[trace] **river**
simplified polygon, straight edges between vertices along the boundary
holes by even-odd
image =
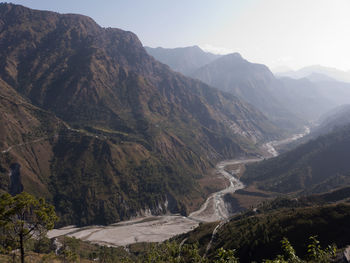
[[[160,242],[168,239],[176,235],[188,232],[192,230],[198,226],[200,222],[212,222],[225,220],[231,216],[225,205],[223,198],[226,193],[233,193],[239,189],[244,189],[244,184],[233,175],[240,173],[241,165],[234,171],[230,173],[224,169],[229,165],[237,165],[260,161],[264,158],[252,158],[243,158],[223,161],[216,164],[216,172],[220,174],[228,180],[229,184],[225,189],[210,195],[200,209],[191,213],[188,217],[177,215],[148,216],[121,222],[106,226],[91,226],[79,228],[74,226],[70,226],[49,231],[48,237],[52,238],[63,235],[74,237],[87,241],[103,245],[114,246],[125,246],[133,243],[142,242]],[[266,158],[274,157],[279,154],[274,147],[282,144],[286,144],[301,138],[310,132],[309,128],[305,126],[305,132],[294,135],[286,139],[278,141],[273,141],[266,143],[262,146],[267,153]]]

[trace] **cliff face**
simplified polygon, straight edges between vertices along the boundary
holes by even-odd
[[[11,164],[18,163],[21,167],[21,181],[25,190],[35,194],[44,195],[54,203],[60,215],[62,224],[71,223],[79,224],[108,223],[129,218],[143,209],[149,209],[160,213],[166,211],[186,213],[193,199],[201,200],[205,198],[197,182],[217,160],[255,152],[254,144],[277,136],[279,130],[271,124],[263,114],[231,95],[221,92],[198,81],[187,78],[171,70],[148,55],[135,34],[118,29],[101,28],[90,18],[79,15],[62,15],[51,12],[36,11],[21,6],[0,4],[0,74],[2,145],[0,159],[1,189],[8,190],[9,184],[7,177]]]

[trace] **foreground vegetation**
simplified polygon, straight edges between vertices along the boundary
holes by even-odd
[[[344,202],[337,204],[317,204],[310,201],[312,198],[303,200],[291,199],[279,199],[262,205],[256,209],[235,216],[228,222],[220,227],[214,237],[212,237],[213,230],[217,225],[213,223],[209,224],[203,224],[193,231],[179,237],[179,241],[185,239],[188,244],[197,244],[200,249],[200,254],[204,254],[209,243],[211,240],[211,245],[207,254],[209,258],[214,258],[217,250],[221,248],[228,250],[234,249],[241,262],[261,262],[265,259],[271,259],[277,256],[280,252],[280,242],[283,238],[287,238],[293,245],[297,254],[302,258],[306,258],[308,247],[305,241],[311,236],[317,236],[321,243],[325,245],[332,243],[341,248],[350,244],[350,204]]]
[[[63,238],[63,246],[57,255],[52,250],[47,239],[39,242],[42,246],[38,246],[38,242],[32,241],[32,249],[26,256],[26,262],[55,262],[59,263],[78,262],[84,263],[93,262],[116,263],[142,263],[140,262],[150,263],[237,263],[241,262],[237,256],[235,250],[226,250],[221,248],[216,251],[214,257],[210,258],[200,255],[197,245],[180,245],[175,241],[158,244],[145,244],[147,249],[141,253],[135,254],[134,251],[127,252],[122,248],[110,248],[103,246],[94,245],[80,241],[74,238]],[[275,259],[261,261],[267,263],[315,263],[332,262],[336,255],[336,246],[329,246],[325,248],[321,248],[318,240],[314,237],[310,237],[307,253],[305,259],[300,258],[296,253],[292,245],[286,238],[282,240],[282,254],[278,255]],[[18,257],[15,252],[10,254],[0,254],[0,262],[18,262]]]
[[[336,246],[343,247],[349,244],[350,230],[348,224],[350,220],[350,204],[345,203],[317,206],[306,206],[312,202],[308,199],[299,201],[290,199],[279,199],[262,205],[257,209],[236,216],[220,228],[216,235],[212,238],[213,230],[217,223],[203,224],[192,232],[175,238],[171,241],[157,244],[141,243],[131,245],[126,248],[120,247],[116,248],[87,243],[77,239],[68,237],[61,237],[51,240],[45,237],[46,231],[51,228],[57,219],[53,207],[45,203],[43,199],[38,200],[26,193],[22,193],[13,197],[8,194],[0,195],[0,238],[1,244],[0,262],[45,262],[144,262],[153,263],[172,262],[177,263],[194,262],[212,263],[265,262],[269,263],[300,262],[330,262],[336,254]],[[321,248],[320,241],[324,244],[335,243],[325,248]]]

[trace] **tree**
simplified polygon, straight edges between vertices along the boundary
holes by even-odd
[[[217,251],[216,260],[214,260],[214,263],[239,263],[239,261],[237,257],[235,255],[235,250],[226,250],[222,248],[219,248]]]
[[[337,249],[335,245],[329,245],[327,248],[323,249],[321,248],[320,243],[317,239],[317,236],[312,236],[308,239],[310,239],[310,243],[308,246],[308,251],[307,249],[308,254],[308,258],[313,262],[324,263],[330,262],[330,260],[336,256],[336,251]]]
[[[7,193],[0,196],[0,226],[3,236],[2,240],[3,246],[8,247],[19,248],[21,255],[21,262],[24,263],[24,258],[25,254],[24,247],[26,241],[33,237],[37,238],[44,234],[49,230],[53,228],[55,223],[58,219],[55,213],[54,208],[52,205],[47,204],[43,198],[38,199],[27,193],[23,192],[13,197]]]
[[[335,257],[336,253],[336,246],[334,245],[329,246],[325,249],[322,249],[319,243],[320,243],[316,238],[316,236],[312,236],[309,238],[310,242],[308,246],[308,259],[304,260],[300,259],[296,254],[294,249],[286,237],[281,241],[283,250],[285,255],[279,255],[273,260],[264,260],[264,263],[324,263],[331,262],[331,259]]]

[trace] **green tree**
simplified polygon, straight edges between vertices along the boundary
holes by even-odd
[[[325,249],[322,249],[318,241],[315,236],[310,236],[310,244],[306,247],[308,247],[308,259],[304,260],[300,259],[296,254],[294,249],[286,237],[281,241],[283,250],[285,255],[279,255],[273,260],[264,260],[265,263],[324,263],[331,262],[331,258],[335,256],[336,252],[336,246],[329,246]]]
[[[280,255],[278,255],[276,259],[272,260],[266,260],[263,262],[268,263],[300,263],[304,262],[297,256],[295,251],[293,247],[287,238],[283,238],[282,242],[281,240],[283,250],[285,255],[284,256]]]
[[[222,248],[220,248],[217,250],[217,254],[215,258],[214,263],[239,263],[239,261],[237,257],[235,255],[235,250],[226,250]]]
[[[13,197],[7,193],[0,196],[0,226],[3,236],[3,245],[8,247],[19,248],[21,255],[21,262],[24,263],[25,251],[24,246],[27,240],[33,237],[33,236],[37,238],[45,234],[49,230],[53,228],[55,223],[58,219],[55,213],[54,208],[52,205],[47,204],[43,198],[38,199],[27,193],[23,192]]]
[[[335,245],[331,245],[324,249],[321,248],[320,243],[317,239],[317,236],[312,236],[308,239],[310,239],[310,243],[308,246],[308,251],[307,249],[308,254],[308,258],[309,258],[311,262],[325,263],[330,262],[331,258],[335,257],[336,253],[336,247]]]

